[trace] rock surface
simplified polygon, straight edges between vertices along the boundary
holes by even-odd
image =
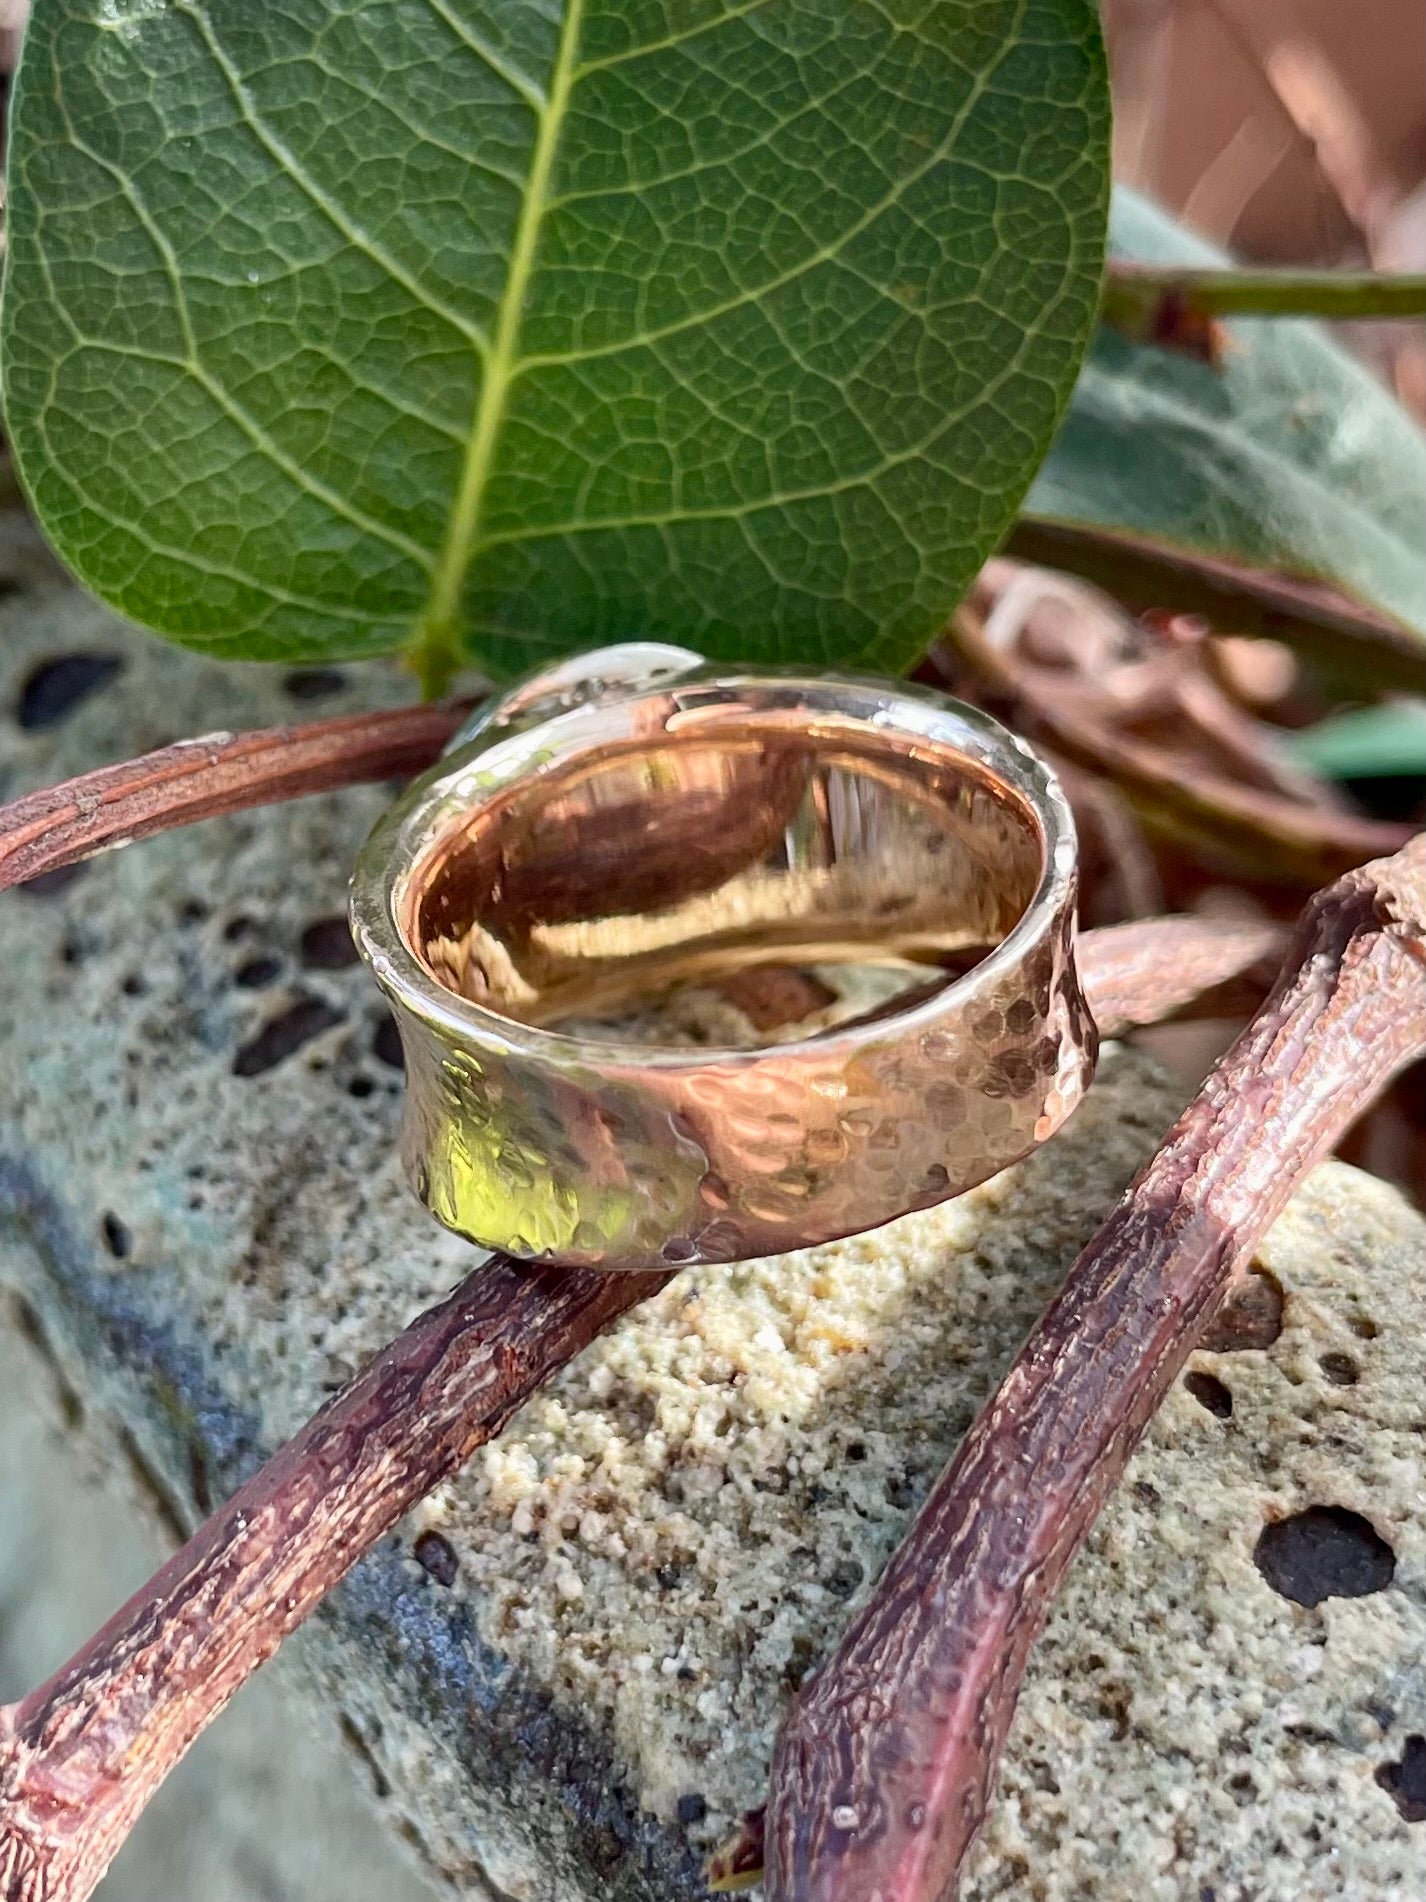
[[[1045,1297],[1173,1112],[1173,1091],[1144,1058],[1118,1053],[1067,1131],[1036,1159],[959,1202],[861,1240],[779,1262],[687,1274],[593,1348],[357,1572],[295,1645],[323,1699],[369,1756],[387,1814],[465,1894],[548,1902],[675,1902],[700,1895],[699,1859],[760,1792],[784,1700],[842,1627]],[[175,1519],[190,1524],[472,1259],[407,1201],[391,1154],[400,1086],[383,1008],[361,969],[340,963],[344,870],[386,795],[371,789],[211,824],[92,863],[61,889],[0,899],[0,1273],[24,1289],[68,1382],[126,1427],[131,1452]],[[1176,1388],[1072,1577],[1035,1659],[966,1898],[1037,1902],[1380,1902],[1426,1891],[1426,1420],[1415,1343],[1426,1282],[1426,1225],[1380,1184],[1335,1166],[1318,1173],[1263,1250],[1257,1305]],[[131,635],[62,585],[21,536],[0,551],[19,590],[0,606],[0,789],[8,794],[187,732],[295,717],[298,694],[332,690],[323,711],[400,695],[400,682],[373,670],[340,682],[215,666]],[[124,662],[79,700],[35,670],[76,653]]]

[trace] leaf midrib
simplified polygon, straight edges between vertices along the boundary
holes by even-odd
[[[549,205],[553,163],[576,74],[576,55],[585,0],[567,0],[545,103],[540,108],[528,182],[521,203],[508,270],[488,351],[483,354],[474,428],[468,442],[460,480],[423,612],[407,654],[429,698],[442,692],[462,660],[460,629],[462,590],[477,540],[493,461],[518,360],[518,342],[542,222]]]

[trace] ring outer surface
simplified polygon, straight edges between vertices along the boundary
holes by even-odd
[[[1078,981],[1074,954],[1077,859],[1074,823],[1058,781],[1031,749],[987,716],[931,689],[852,676],[706,665],[685,650],[640,645],[606,652],[656,656],[657,678],[641,680],[642,664],[602,677],[586,658],[574,683],[549,694],[541,675],[478,714],[442,760],[409,788],[371,833],[352,876],[351,909],[355,942],[394,1009],[407,1063],[402,1159],[415,1194],[443,1225],[487,1248],[526,1259],[628,1272],[765,1257],[862,1232],[970,1189],[1027,1154],[1056,1131],[1082,1099],[1096,1068],[1097,1033]],[[1038,888],[1019,922],[979,963],[924,1001],[805,1039],[749,1050],[646,1046],[567,1035],[501,1015],[445,988],[406,944],[396,919],[401,883],[439,833],[500,788],[627,730],[722,698],[843,713],[954,745],[1029,800],[1043,835],[1044,861]]]

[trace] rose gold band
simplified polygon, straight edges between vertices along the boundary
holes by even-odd
[[[351,896],[357,941],[396,1010],[409,1065],[404,1155],[419,1196],[443,1223],[489,1248],[618,1270],[763,1256],[869,1228],[972,1187],[1047,1138],[1076,1105],[1093,1072],[1097,1039],[1074,972],[1075,841],[1068,810],[1053,777],[1024,746],[980,713],[905,684],[716,669],[679,650],[630,647],[590,657],[507,696],[379,825],[360,858]],[[628,1041],[606,1022],[623,1008],[769,965],[809,968],[837,999],[804,1034],[756,1048]]]

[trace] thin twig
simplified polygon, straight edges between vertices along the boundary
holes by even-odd
[[[221,732],[181,742],[27,795],[0,809],[0,891],[100,852],[183,824],[373,780],[410,775],[433,762],[467,713],[468,703],[404,707],[234,735]]]
[[[1276,639],[1340,679],[1358,683],[1374,696],[1391,690],[1426,694],[1426,637],[1326,584],[1249,567],[1197,550],[1088,524],[1027,515],[1014,524],[1003,551],[1020,559],[1092,580],[1132,611],[1167,609],[1201,615],[1220,632]]]
[[[1060,1580],[1203,1326],[1298,1183],[1396,1073],[1426,1050],[1426,834],[1392,858],[1353,871],[1310,903],[1296,932],[1284,977],[1085,1252],[966,1439],[835,1654],[798,1699],[776,1745],[766,1832],[768,1902],[947,1902],[983,1817],[1027,1658]]]
[[[1158,267],[1115,259],[1107,269],[1101,305],[1101,318],[1135,341],[1155,341],[1176,317],[1195,319],[1308,317],[1329,320],[1372,318],[1413,318],[1426,316],[1426,275],[1316,270]]]
[[[668,1274],[605,1276],[586,1270],[530,1269],[498,1257],[474,1271],[447,1300],[418,1319],[211,1518],[58,1674],[0,1716],[0,1895],[8,1902],[84,1902],[165,1775],[243,1682],[404,1512],[497,1432],[524,1399],[617,1316],[661,1286]]]
[[[1153,668],[1140,664],[1143,683],[1135,692],[1106,678],[1107,668],[1081,675],[1034,664],[1016,636],[1042,599],[1051,603],[1076,587],[1031,571],[1002,586],[989,603],[973,594],[954,614],[947,636],[979,681],[1007,703],[1008,723],[1033,742],[1044,742],[1073,763],[1110,781],[1151,835],[1187,844],[1195,857],[1242,873],[1258,881],[1310,890],[1370,859],[1399,850],[1411,837],[1411,828],[1370,819],[1343,808],[1308,778],[1283,771],[1271,752],[1271,733],[1235,708],[1203,674],[1196,650],[1165,646]],[[1144,729],[1151,714],[1160,730]]]

